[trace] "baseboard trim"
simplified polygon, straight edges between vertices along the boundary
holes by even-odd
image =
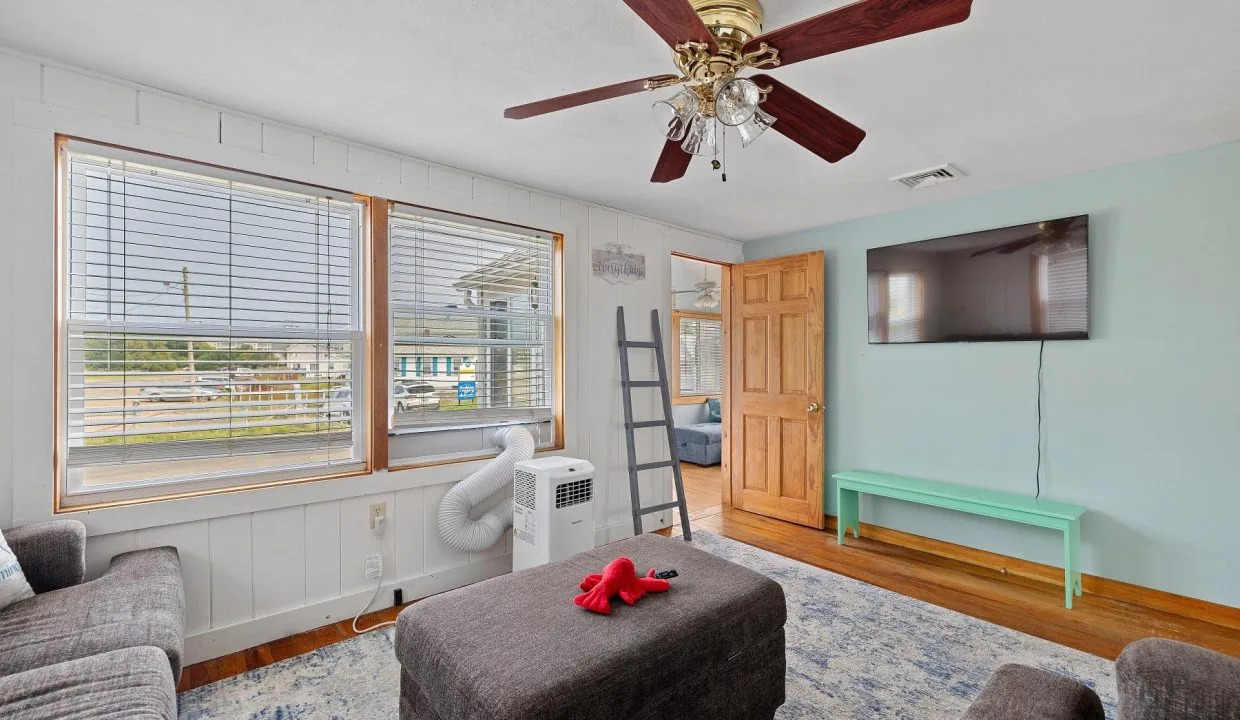
[[[1063,586],[1064,572],[1062,568],[1012,557],[863,522],[861,532],[863,537],[1019,577]],[[1115,580],[1087,574],[1082,574],[1082,592],[1155,610],[1240,630],[1240,608],[1233,607]],[[826,515],[827,529],[834,533],[838,526],[836,515]]]
[[[186,637],[184,665],[188,665],[219,657],[346,619],[351,619],[374,592],[372,588],[282,612],[198,633]],[[439,572],[384,583],[379,597],[390,597],[394,589],[401,588],[407,602],[443,592],[511,572],[512,564],[511,554],[504,554]]]

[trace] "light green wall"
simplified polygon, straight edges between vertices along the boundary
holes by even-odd
[[[1085,572],[1230,605],[1240,605],[1240,316],[1240,146],[1239,142],[745,244],[746,260],[821,249],[826,251],[827,470],[868,469],[1034,494],[1037,342],[870,347],[867,342],[865,249],[1082,213],[1090,214],[1091,341],[1046,343],[1045,361],[1043,496],[1092,508],[1083,521],[1083,559]],[[1059,564],[1060,546],[1053,533],[892,501],[863,500],[863,519],[889,527],[1036,561]],[[833,485],[827,497],[834,515]]]

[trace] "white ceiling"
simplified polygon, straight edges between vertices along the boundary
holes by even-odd
[[[649,116],[650,94],[628,97],[525,121],[503,120],[503,107],[672,70],[668,49],[620,0],[262,0],[5,0],[0,6],[1,45],[311,129],[743,240],[901,208],[1240,138],[1240,3],[1235,0],[976,0],[971,20],[959,25],[810,61],[775,71],[782,80],[870,132],[856,155],[830,166],[772,131],[746,150],[730,147],[727,184],[700,159],[680,182],[656,186],[647,181],[662,144]],[[944,162],[956,163],[969,177],[953,184],[912,192],[886,179]],[[766,0],[767,28],[778,27],[842,4],[842,0]]]

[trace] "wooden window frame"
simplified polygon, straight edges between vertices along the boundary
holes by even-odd
[[[294,179],[57,132],[54,137],[52,159],[54,166],[54,244],[53,361],[55,365],[52,396],[55,409],[53,427],[53,514],[73,513],[130,506],[373,475],[379,472],[470,462],[494,457],[493,453],[436,460],[391,467],[388,461],[388,395],[391,381],[388,355],[390,347],[388,218],[395,201]],[[366,369],[363,392],[368,399],[364,424],[366,431],[361,468],[348,471],[251,481],[225,486],[179,490],[127,498],[65,504],[63,481],[67,459],[62,436],[67,432],[67,419],[60,413],[67,391],[61,375],[66,350],[63,339],[68,290],[62,276],[67,255],[68,229],[63,217],[66,170],[62,152],[70,142],[80,142],[195,166],[207,171],[215,170],[335,193],[364,204],[360,242],[361,308],[365,324],[363,345],[368,355],[360,365]],[[537,228],[526,228],[552,236],[554,364],[553,375],[553,443],[537,452],[562,451],[565,446],[565,329],[564,234]],[[511,223],[433,208],[426,209],[459,217],[520,227]]]
[[[671,312],[671,370],[672,396],[671,401],[673,405],[683,405],[700,404],[711,398],[721,398],[723,392],[712,394],[705,394],[682,396],[680,392],[680,323],[683,318],[710,320],[718,320],[721,325],[721,342],[723,338],[724,313],[710,313],[695,311],[675,310]],[[721,383],[723,375],[721,371]]]

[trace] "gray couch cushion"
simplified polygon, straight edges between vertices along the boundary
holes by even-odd
[[[675,437],[677,441],[692,444],[713,444],[721,442],[722,424],[718,423],[702,423],[684,426],[676,426],[675,431]]]
[[[1203,648],[1170,640],[1151,638],[1131,643],[1116,660],[1116,676],[1119,695],[1118,720],[1240,720],[1240,660]]]
[[[184,603],[179,560],[175,548],[167,547],[120,554],[114,558],[108,571],[97,580],[40,594],[0,611],[0,676],[7,675],[119,649],[143,646],[159,647],[166,654],[174,678],[179,677],[183,647]]]
[[[1052,672],[1016,664],[1008,664],[1000,667],[993,675],[964,716],[962,720],[1106,720],[1101,700],[1093,690],[1076,680]]]
[[[396,653],[405,671],[442,718],[645,718],[650,708],[679,701],[672,693],[684,682],[761,652],[766,666],[778,667],[774,688],[753,686],[748,692],[764,697],[767,717],[783,700],[783,626],[787,614],[782,587],[764,576],[704,552],[680,540],[647,535],[608,545],[557,563],[493,579],[421,601],[400,613],[396,633]],[[619,603],[609,616],[592,614],[572,604],[582,576],[598,572],[616,556],[630,556],[640,570],[677,568],[670,592],[646,596],[633,608]]]
[[[72,586],[82,582],[85,570],[85,525],[78,520],[62,519],[19,527],[5,531],[5,536],[22,567],[27,579],[35,592],[40,593]]]
[[[34,669],[0,678],[0,717],[28,720],[173,720],[177,715],[175,686],[165,652],[155,647],[140,647],[120,650]]]

